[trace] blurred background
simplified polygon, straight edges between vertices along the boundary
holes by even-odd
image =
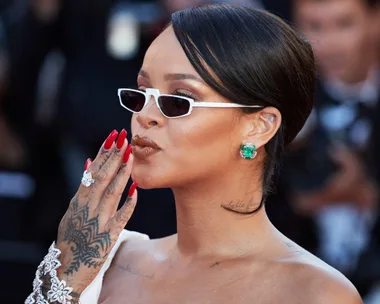
[[[138,70],[147,47],[165,25],[171,12],[202,3],[223,1],[191,0],[0,0],[0,303],[22,303],[31,291],[35,270],[56,235],[58,224],[78,186],[86,158],[95,156],[100,145],[112,129],[129,129],[130,114],[119,106],[116,94],[117,87],[134,87]],[[355,284],[367,304],[380,304],[380,221],[379,214],[380,156],[380,5],[378,0],[232,0],[223,2],[232,2],[265,9],[279,15],[293,25],[313,45],[318,65],[319,80],[314,111],[303,130],[287,151],[277,183],[277,191],[268,199],[267,208],[270,218],[283,233],[342,272]],[[127,228],[145,233],[156,239],[176,232],[175,212],[172,194],[169,190],[140,190],[138,206]]]

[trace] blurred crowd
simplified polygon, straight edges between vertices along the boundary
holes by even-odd
[[[286,152],[277,182],[277,191],[269,197],[266,208],[272,221],[283,233],[345,274],[356,286],[367,304],[380,304],[380,220],[379,205],[380,183],[380,121],[375,117],[380,117],[380,4],[378,0],[227,0],[223,1],[189,0],[0,0],[0,262],[1,268],[0,303],[22,303],[31,290],[35,270],[56,235],[58,224],[78,186],[86,158],[95,156],[99,147],[111,130],[125,128],[130,131],[130,113],[120,108],[116,94],[117,87],[136,87],[136,77],[146,49],[166,24],[170,13],[177,10],[203,3],[218,2],[232,2],[269,10],[290,22],[313,47],[318,67],[318,84],[314,110],[305,127]],[[127,229],[136,230],[155,238],[175,233],[176,227],[173,198],[170,189],[139,191],[139,203]]]

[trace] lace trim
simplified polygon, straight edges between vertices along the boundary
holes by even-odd
[[[40,264],[37,269],[35,278],[33,282],[33,291],[28,297],[25,302],[25,304],[48,304],[54,302],[65,304],[71,304],[72,296],[69,294],[74,290],[70,287],[66,286],[66,282],[63,280],[59,280],[56,269],[62,266],[58,258],[61,253],[61,251],[55,247],[55,242],[53,242],[49,249],[48,253]],[[42,288],[43,282],[40,277],[50,275],[50,289],[47,294],[47,301],[42,292]]]

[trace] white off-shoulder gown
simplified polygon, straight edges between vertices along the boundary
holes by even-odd
[[[123,230],[118,239],[116,243],[112,249],[106,261],[102,267],[100,271],[96,277],[92,282],[82,293],[80,297],[80,304],[97,304],[101,292],[103,280],[105,273],[109,268],[114,257],[122,242],[132,239],[137,239],[148,240],[149,238],[147,235],[133,231]]]

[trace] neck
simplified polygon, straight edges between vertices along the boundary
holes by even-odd
[[[178,238],[177,243],[178,248],[182,255],[191,256],[229,256],[244,255],[246,251],[252,252],[253,247],[259,250],[260,245],[273,228],[266,214],[264,207],[254,214],[240,214],[224,209],[226,208],[244,212],[255,210],[260,204],[262,197],[261,183],[253,184],[252,178],[244,181],[237,179],[234,184],[231,177],[228,182],[216,181],[199,183],[184,189],[173,189],[176,201],[177,227]]]

